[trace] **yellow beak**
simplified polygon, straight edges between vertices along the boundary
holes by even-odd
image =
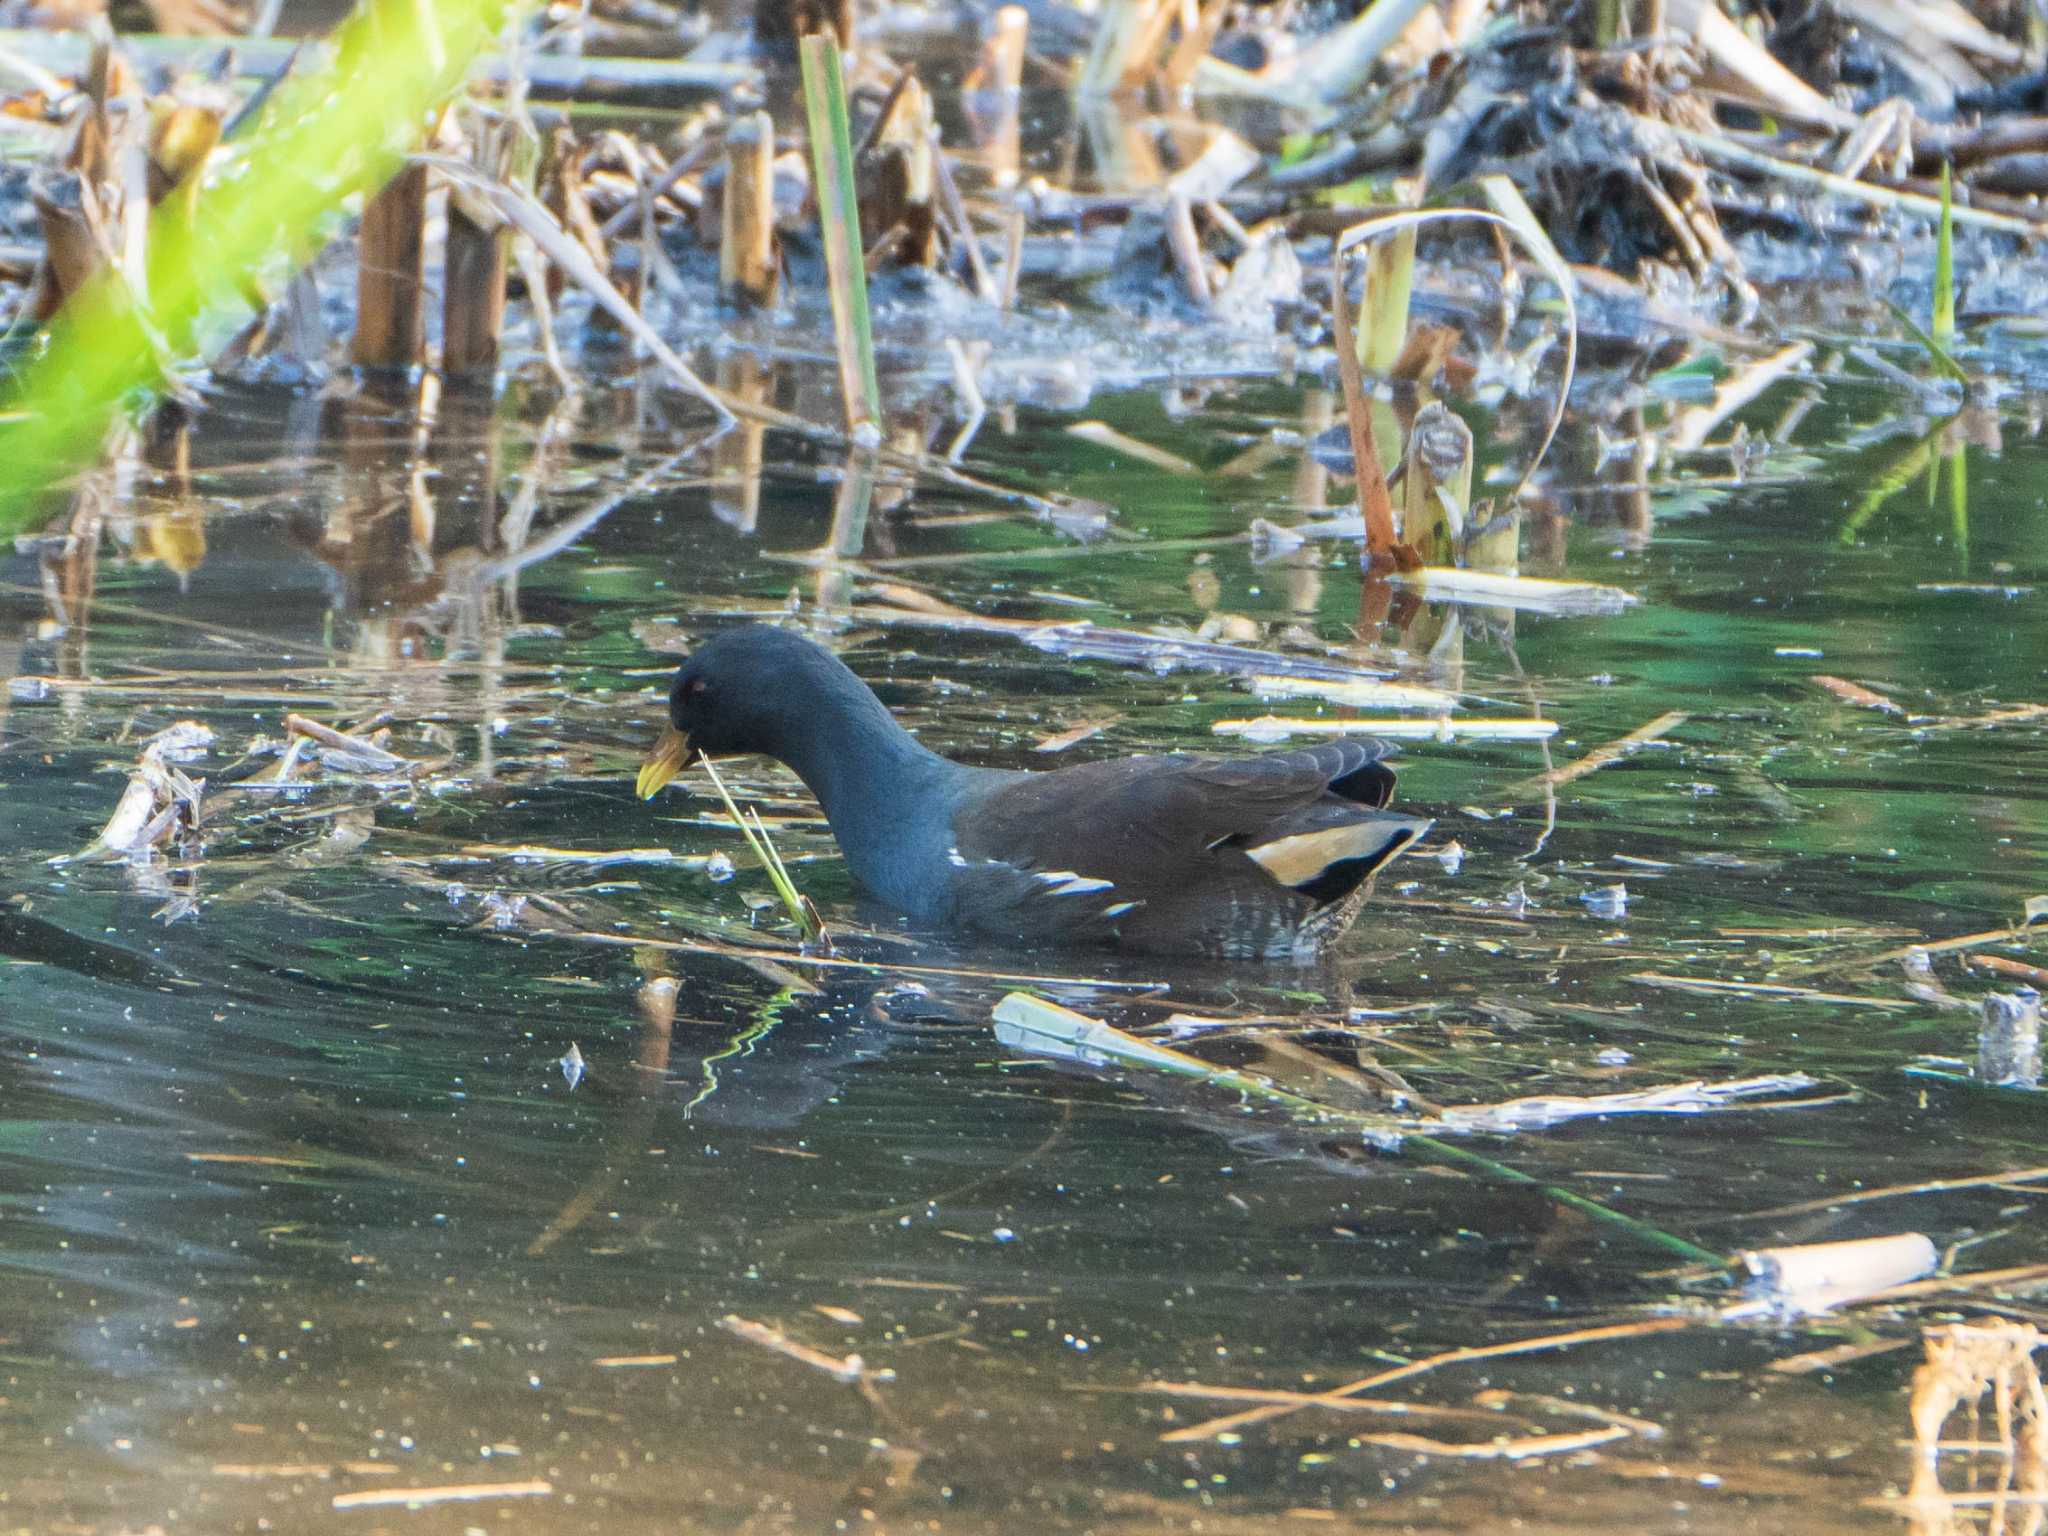
[[[689,762],[693,755],[688,738],[670,725],[664,727],[654,747],[640,767],[636,781],[636,794],[643,799],[650,798],[673,779]]]

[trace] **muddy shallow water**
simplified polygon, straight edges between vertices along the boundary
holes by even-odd
[[[1815,394],[1754,485],[1584,498],[1577,519],[1523,527],[1522,570],[1618,584],[1644,601],[1608,618],[1479,612],[1421,680],[1462,688],[1470,714],[1554,717],[1555,741],[1407,743],[1400,793],[1439,821],[1332,959],[1308,970],[998,953],[907,935],[859,904],[794,781],[756,763],[733,770],[843,942],[842,966],[809,964],[698,775],[646,806],[630,790],[677,647],[737,614],[797,609],[938,746],[978,761],[1036,767],[1101,753],[1214,745],[1213,722],[1320,706],[1258,701],[1238,677],[1090,659],[866,611],[888,597],[1000,617],[1197,628],[1242,644],[1347,643],[1360,603],[1354,543],[1261,560],[1240,537],[1251,515],[1296,522],[1306,478],[1289,450],[1248,474],[1177,475],[1070,436],[1051,414],[984,428],[968,468],[1067,502],[1061,515],[961,487],[875,487],[864,526],[848,515],[839,467],[771,436],[756,496],[744,441],[719,443],[636,483],[690,440],[626,386],[551,427],[525,398],[446,402],[427,442],[389,401],[228,395],[191,435],[189,485],[160,448],[105,503],[95,569],[26,547],[0,571],[0,903],[0,1529],[29,1531],[1280,1530],[1893,1530],[1877,1499],[1906,1485],[1918,1314],[1801,1327],[1709,1326],[1454,1365],[1382,1389],[1427,1413],[1300,1411],[1194,1443],[1160,1436],[1243,1405],[1139,1388],[1328,1389],[1437,1352],[1667,1314],[1689,1266],[1522,1183],[1257,1117],[1230,1097],[1141,1074],[1073,1071],[999,1047],[987,1021],[1011,974],[1131,1028],[1180,1012],[1317,1024],[1323,1060],[1373,1063],[1437,1105],[1803,1072],[1814,1087],[1718,1116],[1597,1118],[1472,1143],[1491,1158],[1714,1250],[1922,1230],[1967,1271],[2048,1261],[2032,1183],[1768,1213],[1837,1194],[2047,1163],[2037,1099],[1910,1071],[1975,1054],[1975,1011],[1937,1007],[1885,950],[2008,924],[2048,885],[2044,723],[1957,724],[2048,697],[2047,456],[2015,419],[2001,447],[1865,507],[1911,440],[1874,429],[1908,405],[1864,383],[1781,385],[1742,416],[1760,436]],[[68,862],[108,819],[144,738],[180,719],[212,727],[202,833],[166,860]],[[1298,386],[1100,396],[1096,415],[1205,469],[1305,420]],[[295,790],[233,773],[296,713],[351,728],[383,723],[409,771],[337,773]],[[1613,1425],[1639,1425],[1607,1442],[1487,1461],[1417,1447]],[[1552,827],[1535,777],[1677,710],[1660,738],[1558,788]],[[859,1387],[720,1324],[734,1316],[871,1373]],[[1771,1360],[1880,1336],[1906,1347],[1800,1375]],[[1675,991],[1642,975],[1815,987],[1834,998]],[[1965,1000],[2013,983],[1940,956],[1933,983]],[[1928,1315],[2036,1317],[2025,1298],[1981,1295]],[[1828,693],[1817,673],[1891,695],[1893,714]],[[416,1510],[371,1495],[444,1490]],[[1101,722],[1058,756],[1035,744]]]

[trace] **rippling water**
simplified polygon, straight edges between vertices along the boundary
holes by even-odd
[[[1801,1328],[1707,1327],[1446,1367],[1384,1389],[1416,1414],[1304,1410],[1193,1443],[1161,1436],[1244,1404],[1139,1388],[1326,1389],[1432,1353],[1655,1315],[1686,1277],[1672,1255],[1546,1195],[1561,1186],[1712,1250],[1921,1230],[1971,1271],[2048,1261],[2031,1183],[1766,1214],[1852,1190],[2042,1164],[2039,1101],[1908,1071],[1975,1053],[1975,1011],[1943,1008],[1884,951],[2008,924],[2048,885],[2043,721],[1956,725],[2048,697],[2042,451],[2018,421],[1932,502],[1917,483],[1862,509],[1908,441],[1873,430],[1899,402],[1835,379],[1750,485],[1589,497],[1521,529],[1523,571],[1616,583],[1644,600],[1618,617],[1411,614],[1469,712],[1558,719],[1554,743],[1409,743],[1401,796],[1439,819],[1334,958],[1312,971],[980,952],[913,935],[860,905],[794,781],[758,763],[735,773],[844,942],[841,966],[811,964],[700,785],[636,803],[630,771],[659,721],[673,650],[738,614],[798,609],[937,746],[1008,766],[1213,742],[1213,722],[1319,706],[1256,701],[1239,678],[1061,656],[1004,635],[878,621],[876,602],[1208,632],[1240,644],[1349,643],[1360,600],[1353,544],[1260,560],[1240,536],[1252,515],[1295,522],[1306,483],[1288,443],[1249,474],[1173,476],[1031,414],[976,444],[975,473],[1063,500],[1051,511],[968,487],[877,485],[863,523],[835,465],[771,437],[757,494],[743,437],[666,464],[678,445],[624,389],[550,430],[524,399],[449,403],[424,451],[394,403],[229,397],[191,437],[189,484],[162,451],[97,511],[98,561],[25,546],[1,570],[0,908],[0,1529],[62,1530],[1320,1530],[1894,1530],[1872,1500],[1905,1484],[1916,1316]],[[1000,1048],[987,1019],[1010,974],[1129,1027],[1184,1012],[1324,1026],[1260,1068],[1356,1095],[1360,1060],[1439,1105],[1803,1072],[1827,1101],[1709,1116],[1590,1119],[1472,1144],[1539,1185],[1280,1123],[1179,1081],[1066,1069]],[[180,719],[212,728],[202,828],[168,859],[70,862],[111,814],[143,739]],[[1302,390],[1248,383],[1172,412],[1144,391],[1097,401],[1105,420],[1211,469],[1305,412]],[[413,769],[263,785],[290,712],[388,736]],[[1617,1423],[1659,1426],[1518,1463],[1432,1454],[1388,1435],[1470,1444]],[[1684,721],[1546,799],[1530,780],[1675,710]],[[1910,1346],[1799,1376],[1766,1364],[1869,1334]],[[734,1316],[871,1374],[859,1387],[720,1324]],[[1640,975],[1810,986],[1836,999],[1674,991]],[[1965,1000],[2012,982],[1940,957],[1932,984]],[[1900,715],[1840,700],[1817,673],[1891,694]],[[1795,398],[1780,390],[1743,414],[1760,438]],[[1943,1313],[2037,1318],[2023,1295]],[[375,1494],[482,1488],[410,1511]],[[1050,758],[1033,744],[1094,721],[1103,729]],[[557,854],[671,850],[606,864]]]

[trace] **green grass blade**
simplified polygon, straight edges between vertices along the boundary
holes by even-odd
[[[1917,323],[1907,311],[1887,296],[1884,302],[1908,333],[1928,354],[1938,369],[1959,383],[1969,384],[1969,375],[1943,345]]]
[[[824,931],[815,909],[799,892],[756,812],[751,820],[740,809],[709,757],[700,757],[701,762],[734,823],[741,832],[755,858],[767,874],[771,884],[791,917],[812,942],[823,941]]]
[[[1967,491],[1968,445],[1959,441],[1950,457],[1948,483],[1952,538],[1961,568],[1967,572],[1969,551],[1969,525]]]
[[[1906,450],[1873,481],[1838,533],[1838,543],[1852,544],[1865,524],[1894,496],[1904,489],[1915,477],[1928,467],[1935,452],[1939,437],[1949,423],[1944,420]]]
[[[1482,1170],[1503,1181],[1536,1187],[1547,1197],[1583,1213],[1593,1219],[1628,1232],[1647,1243],[1695,1263],[1715,1268],[1729,1268],[1732,1258],[1694,1244],[1653,1225],[1554,1184],[1550,1184],[1499,1161],[1432,1136],[1411,1135],[1406,1138],[1407,1146],[1424,1148],[1433,1155]]]
[[[802,81],[811,143],[816,197],[827,257],[828,277],[849,430],[857,434],[862,426],[879,427],[882,415],[867,294],[851,134],[839,45],[833,33],[807,35],[801,42]]]
[[[1944,160],[1941,177],[1940,217],[1938,227],[1931,330],[1934,340],[1945,349],[1952,346],[1955,334],[1955,295],[1953,253],[1953,205],[1952,166]]]

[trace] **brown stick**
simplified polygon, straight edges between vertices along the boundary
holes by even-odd
[[[727,302],[743,308],[768,306],[774,302],[779,274],[774,245],[772,168],[775,142],[772,121],[766,112],[757,112],[733,122],[725,137],[726,175],[723,194],[720,257],[721,291]]]
[[[1964,951],[1995,943],[2021,941],[2025,935],[2024,928],[2007,927],[1981,931],[1948,939],[1907,944],[1872,955],[1850,956],[1784,968],[1776,973],[1781,979],[1825,974],[1855,968],[1870,968],[1887,964],[1918,953],[1930,955]]]
[[[1634,730],[1594,749],[1578,760],[1512,787],[1512,792],[1521,792],[1527,788],[1547,785],[1554,788],[1573,782],[1630,754],[1639,746],[1662,738],[1685,723],[1690,716],[1685,711],[1668,711]]]
[[[1980,161],[2012,155],[2048,151],[2048,115],[1999,119],[1973,128],[1916,124],[1913,131],[1914,170],[1930,176],[1938,174],[1943,160],[1949,160],[1958,172]]]
[[[1966,955],[1964,964],[1972,967],[1988,969],[2027,980],[2039,986],[2048,986],[2048,968],[2038,966],[1996,955]]]
[[[407,165],[365,207],[359,233],[358,308],[351,360],[360,367],[407,369],[421,362],[424,334],[424,244],[427,179],[424,166]]]

